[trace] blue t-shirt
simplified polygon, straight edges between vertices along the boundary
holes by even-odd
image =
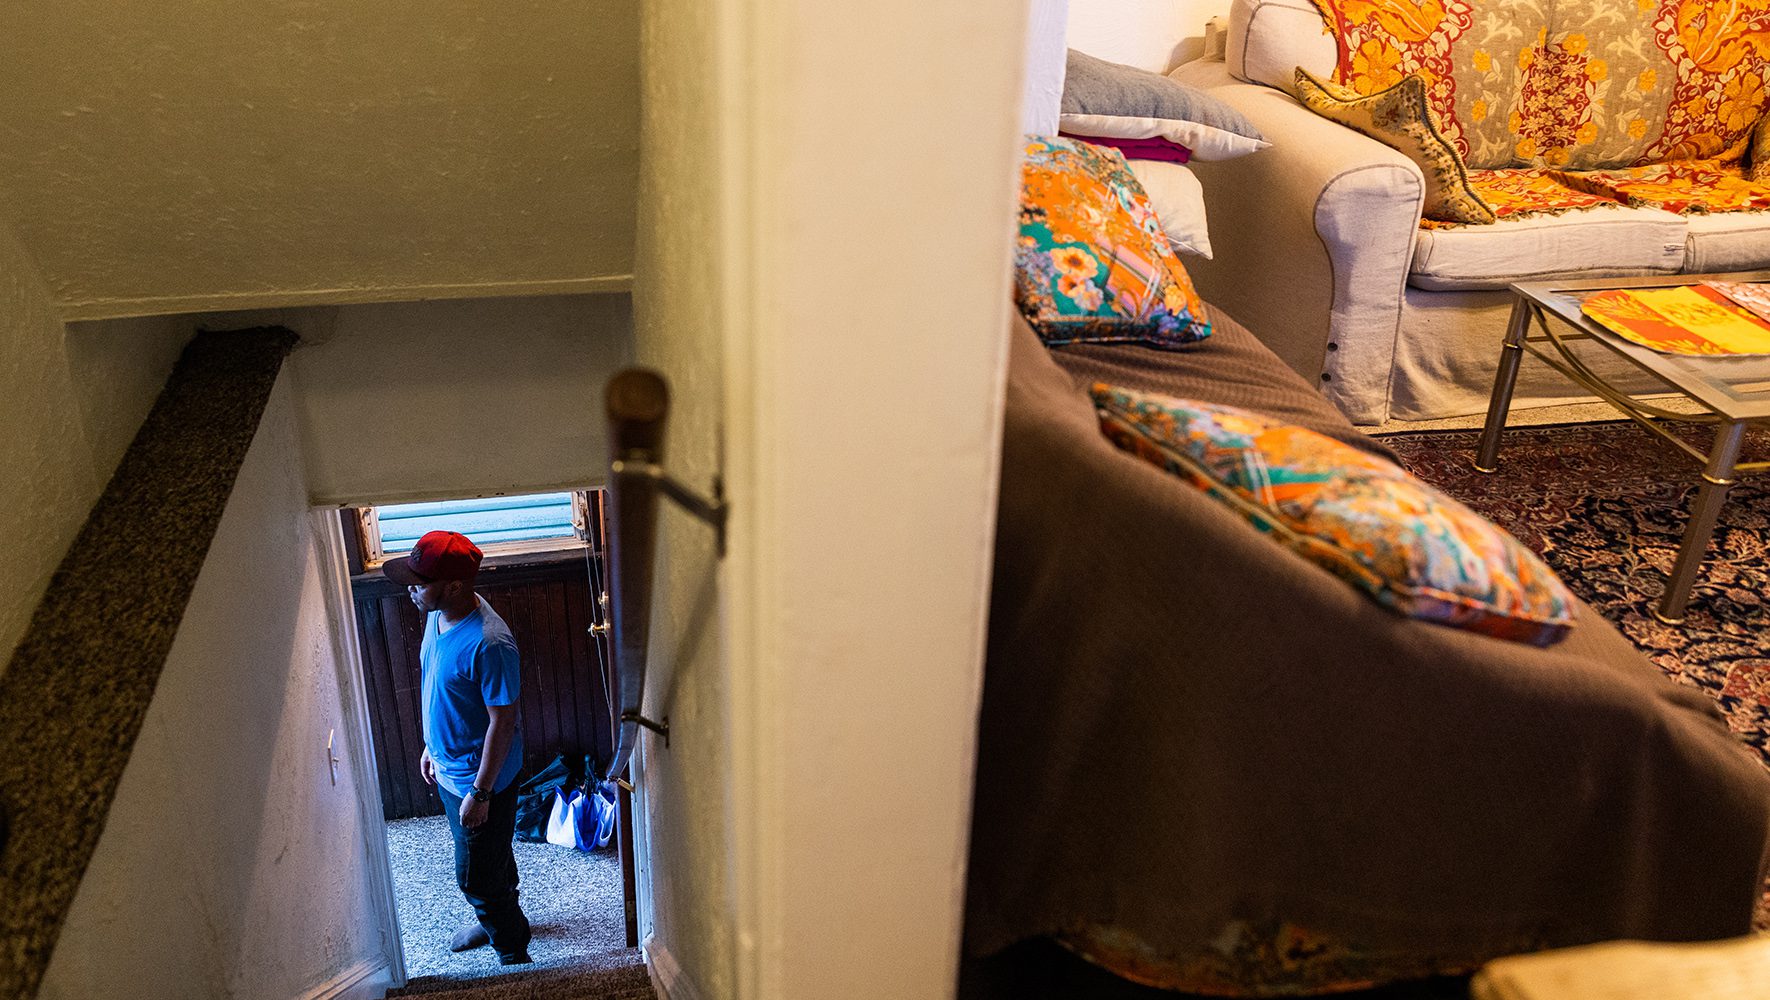
[[[517,647],[506,624],[483,598],[478,598],[478,610],[440,634],[441,611],[428,614],[420,651],[424,739],[440,782],[458,797],[465,797],[477,777],[485,735],[489,725],[488,706],[516,705],[520,691],[520,667]],[[520,724],[492,791],[503,791],[515,778],[521,766],[523,744]]]

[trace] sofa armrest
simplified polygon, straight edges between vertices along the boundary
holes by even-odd
[[[1386,417],[1388,385],[1403,298],[1423,205],[1424,181],[1420,169],[1404,155],[1372,139],[1313,114],[1288,95],[1270,87],[1236,81],[1221,62],[1200,61],[1175,70],[1174,79],[1205,90],[1239,110],[1272,142],[1272,147],[1239,159],[1191,163],[1203,185],[1214,260],[1185,259],[1203,297],[1227,310],[1303,376],[1318,386],[1358,424],[1378,423]]]

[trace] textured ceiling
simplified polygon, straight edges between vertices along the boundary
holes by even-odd
[[[637,5],[630,0],[560,0],[495,4],[464,0],[267,0],[225,4],[192,0],[38,0],[0,5],[0,215],[33,257],[65,318],[289,304],[622,288],[631,270],[638,136]]]

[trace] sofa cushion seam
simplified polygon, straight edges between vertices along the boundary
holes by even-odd
[[[1408,276],[1447,282],[1460,281],[1483,282],[1502,282],[1497,288],[1503,290],[1506,284],[1527,279],[1552,279],[1557,277],[1584,274],[1590,275],[1591,268],[1564,268],[1544,271],[1514,273],[1502,276],[1473,275],[1457,276],[1447,276],[1429,273],[1410,272]],[[1681,270],[1656,270],[1650,265],[1641,265],[1639,269],[1655,274],[1674,275],[1685,273]],[[1489,290],[1479,288],[1445,289],[1448,290]],[[1436,290],[1415,285],[1413,287],[1429,291]]]
[[[1752,228],[1740,229],[1728,229],[1703,232],[1698,232],[1686,229],[1687,237],[1691,239],[1725,236],[1750,235],[1761,233],[1770,233],[1770,226],[1757,226]]]
[[[1586,265],[1525,272],[1509,272],[1506,276],[1468,273],[1462,274],[1446,274],[1441,272],[1409,270],[1410,277],[1415,276],[1453,281],[1489,280],[1498,281],[1509,281],[1525,278],[1545,277],[1594,271],[1594,265]],[[1658,266],[1650,263],[1636,264],[1625,264],[1606,265],[1603,267],[1630,267],[1653,268]],[[1679,253],[1679,264],[1682,265],[1683,253],[1682,248]],[[1669,275],[1678,271],[1667,271]]]
[[[1571,228],[1590,229],[1601,228],[1651,226],[1672,226],[1671,222],[1644,220],[1617,220],[1601,222],[1569,222],[1562,225]],[[1509,229],[1497,234],[1474,233],[1477,235],[1495,235],[1502,238],[1510,233],[1527,232],[1561,228],[1553,223],[1545,223],[1535,226]],[[1687,232],[1687,224],[1680,224],[1680,228]],[[1556,218],[1566,218],[1564,215]]]
[[[1243,39],[1240,50],[1239,73],[1235,69],[1231,70],[1232,76],[1244,82],[1250,82],[1247,76],[1247,61],[1248,39],[1252,32],[1252,28],[1261,8],[1264,4],[1252,7],[1247,21],[1244,25]]]

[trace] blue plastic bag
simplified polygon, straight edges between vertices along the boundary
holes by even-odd
[[[589,845],[581,849],[590,850],[606,846],[612,838],[618,813],[614,786],[607,781],[598,784],[590,798],[595,821],[592,835],[589,839]]]
[[[551,792],[551,806],[545,832],[545,841],[559,846],[577,847],[578,829],[577,814],[581,812],[584,798],[581,788],[569,791],[556,787]]]
[[[553,844],[588,851],[607,845],[612,838],[617,810],[612,785],[603,782],[589,795],[581,787],[568,792],[555,787],[552,792],[552,807],[547,825],[546,840]]]

